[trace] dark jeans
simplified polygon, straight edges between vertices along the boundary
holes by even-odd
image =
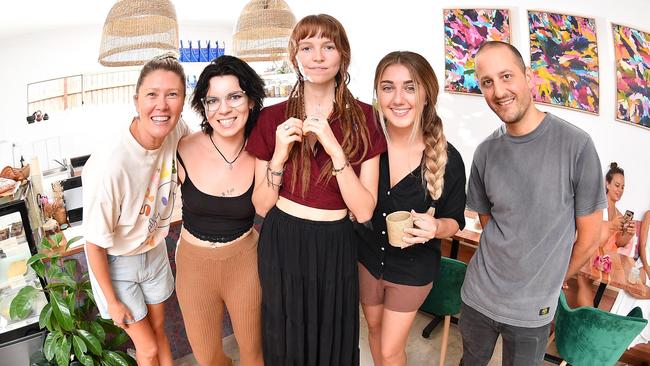
[[[463,354],[460,366],[480,366],[487,365],[492,356],[495,344],[500,334],[503,341],[502,366],[530,366],[542,364],[551,325],[549,324],[535,328],[518,327],[498,322],[491,319],[462,302],[461,310],[460,327],[463,343]]]

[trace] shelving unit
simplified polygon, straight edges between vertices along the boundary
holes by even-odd
[[[268,71],[264,72],[261,71],[268,63],[252,63],[250,64],[265,82],[265,87],[266,97],[263,105],[268,106],[284,101],[288,96],[296,81],[296,77],[294,73],[286,73],[280,74]],[[210,62],[192,62],[190,63],[182,63],[186,74],[189,80],[187,93],[189,95],[193,92],[193,88],[189,86],[191,82],[198,79],[202,71]]]

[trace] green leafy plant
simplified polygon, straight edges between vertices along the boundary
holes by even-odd
[[[44,237],[39,246],[39,253],[31,257],[27,262],[41,278],[47,279],[48,283],[43,290],[30,286],[23,287],[10,304],[10,315],[12,319],[25,319],[32,310],[32,304],[40,291],[45,291],[49,296],[49,304],[45,305],[41,311],[39,319],[39,325],[41,329],[47,328],[48,332],[42,350],[45,359],[60,366],[66,366],[73,362],[87,366],[131,366],[137,363],[126,353],[115,349],[128,340],[128,335],[120,328],[114,325],[111,320],[106,320],[94,314],[95,302],[87,272],[78,268],[76,260],[61,256],[71,244],[81,238],[76,237],[62,244],[63,235],[58,233],[48,237]]]

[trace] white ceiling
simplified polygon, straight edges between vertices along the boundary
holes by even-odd
[[[103,24],[107,15],[115,0],[24,0],[20,1],[12,1],[11,7],[5,5],[0,13],[0,38],[8,37],[26,33],[34,33],[49,29],[87,25]],[[216,23],[234,26],[242,9],[249,0],[173,0],[176,9],[177,17],[180,24],[199,25],[208,25]],[[293,7],[291,3],[299,2],[288,0],[289,5]]]

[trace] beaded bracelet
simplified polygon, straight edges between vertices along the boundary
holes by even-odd
[[[284,172],[284,168],[279,171],[273,171],[270,166],[270,161],[268,161],[267,164],[267,170],[271,175],[276,176],[282,176]]]
[[[331,172],[332,176],[335,176],[341,173],[346,167],[350,166],[350,164],[349,160],[346,160],[346,163],[340,168],[338,168],[338,169],[333,166],[332,165],[332,170]]]
[[[284,167],[282,170],[278,171],[273,171],[270,166],[270,162],[271,161],[267,162],[266,170],[266,174],[267,186],[269,187],[276,188],[279,190],[282,185],[282,179],[280,179],[280,183],[277,184],[273,182],[273,177],[275,176],[282,177],[284,172]]]

